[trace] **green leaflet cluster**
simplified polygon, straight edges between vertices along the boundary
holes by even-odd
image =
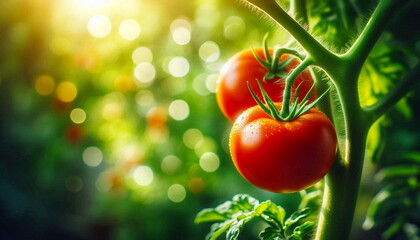
[[[386,183],[371,201],[363,227],[367,230],[375,228],[384,227],[385,230],[382,235],[382,239],[418,239],[420,232],[418,225],[420,221],[419,215],[420,207],[420,153],[413,153],[406,156],[404,163],[397,164],[385,167],[380,170],[375,177],[377,181]]]
[[[302,220],[310,215],[309,209],[305,208],[297,211],[292,214],[285,220],[286,213],[283,208],[269,201],[260,202],[251,196],[244,194],[239,194],[234,196],[232,200],[223,203],[215,208],[211,208],[205,209],[198,213],[194,223],[214,222],[209,233],[205,239],[210,240],[216,239],[226,232],[226,240],[233,240],[238,239],[240,233],[248,222],[257,217],[264,221],[269,225],[259,235],[260,239],[265,240],[302,240],[309,239],[316,223],[311,221],[307,221],[299,225]]]

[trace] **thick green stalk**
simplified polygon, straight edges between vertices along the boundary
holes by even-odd
[[[289,11],[291,16],[294,16],[295,19],[299,19],[298,20],[303,22],[303,24],[307,24],[308,23],[308,19],[306,7],[306,0],[291,0],[290,3],[290,7]]]
[[[294,37],[299,44],[304,48],[314,61],[314,63],[323,68],[326,66],[330,65],[336,61],[338,57],[327,49],[319,42],[305,29],[297,22],[285,11],[279,6],[275,0],[245,0],[243,1],[251,4],[255,7],[260,10],[277,23],[281,26]],[[338,68],[340,66],[335,66]]]
[[[337,91],[342,103],[342,115],[340,120],[345,122],[339,126],[345,126],[345,137],[341,140],[342,144],[333,167],[330,171],[326,178],[324,190],[324,196],[315,240],[335,240],[337,239],[344,240],[349,238],[358,195],[365,150],[365,146],[366,138],[369,127],[369,123],[364,117],[362,110],[359,105],[357,91],[357,84],[347,85],[345,89],[338,85]],[[350,82],[355,79],[346,78]]]
[[[397,10],[397,6],[401,7],[401,1],[395,0],[383,0],[379,4],[365,28],[348,53],[340,57],[340,60],[344,62],[343,67],[339,72],[334,72],[331,77],[336,80],[335,82],[342,107],[344,122],[346,133],[344,149],[340,149],[340,154],[334,166],[326,177],[323,203],[316,236],[315,240],[333,240],[340,239],[344,240],[349,238],[358,196],[365,151],[365,144],[368,131],[374,119],[372,115],[367,113],[360,106],[358,91],[358,77],[364,62],[375,44],[379,38],[393,11]],[[403,97],[397,94],[389,101],[396,102],[398,97]],[[380,106],[380,111],[375,113],[383,114],[384,112]]]

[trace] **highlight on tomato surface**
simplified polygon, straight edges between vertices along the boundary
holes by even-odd
[[[283,98],[283,92],[285,84],[284,79],[296,66],[300,64],[301,60],[297,57],[288,53],[280,54],[276,57],[275,50],[266,48],[258,48],[254,50],[250,49],[241,51],[228,60],[221,70],[217,85],[216,94],[217,102],[222,112],[232,123],[242,112],[251,107],[257,105],[248,90],[247,83],[248,81],[252,88],[257,87],[257,79],[263,81],[261,83],[266,90],[271,99],[275,102],[282,102]],[[309,70],[305,70],[298,75],[294,81],[292,88],[295,89],[300,85],[299,101],[305,96],[312,86],[314,81]],[[312,91],[309,101],[314,101],[316,97],[315,91]]]

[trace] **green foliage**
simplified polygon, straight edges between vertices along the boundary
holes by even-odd
[[[379,182],[384,182],[384,186],[376,195],[371,202],[368,210],[366,219],[363,226],[368,230],[381,227],[385,229],[382,235],[382,239],[386,240],[400,237],[397,239],[418,239],[420,230],[419,228],[420,220],[418,216],[420,215],[420,156],[411,154],[408,156],[414,156],[414,158],[409,159],[404,163],[388,166],[383,168],[377,173],[376,178]]]
[[[378,101],[391,90],[395,83],[401,79],[407,72],[409,68],[407,61],[407,55],[404,49],[394,47],[388,44],[383,44],[376,46],[370,54],[362,69],[359,79],[359,90],[361,105],[364,106],[370,106]],[[399,106],[399,110],[405,114],[406,105],[402,106]]]
[[[322,37],[326,44],[330,45],[331,47],[340,49],[345,48],[349,44],[349,40],[353,38],[359,30],[358,27],[361,21],[360,17],[363,13],[364,9],[374,1],[360,1],[358,2],[346,0],[313,0],[311,1],[307,1],[307,9],[311,9],[308,15],[308,20],[311,27],[310,27],[314,35]]]
[[[308,239],[316,224],[311,221],[306,221],[300,225],[296,225],[309,216],[310,212],[308,208],[301,209],[293,213],[285,220],[286,213],[283,208],[269,201],[260,202],[251,196],[244,194],[238,194],[233,197],[232,201],[228,201],[214,208],[205,209],[198,213],[195,220],[196,223],[214,222],[209,233],[206,237],[207,240],[212,240],[216,239],[226,232],[226,239],[231,240],[238,239],[240,233],[248,222],[257,217],[261,219],[268,225],[259,235],[260,239],[265,240],[289,240]]]
[[[390,92],[402,77],[406,75],[409,69],[409,65],[407,60],[408,55],[405,48],[398,48],[388,44],[381,44],[376,46],[370,54],[362,69],[359,79],[359,84],[360,104],[365,107],[376,104],[382,100],[382,98]],[[385,116],[373,124],[369,132],[367,142],[367,155],[370,160],[375,162],[379,159],[383,144],[383,126],[389,124],[389,119]],[[412,116],[412,110],[405,97],[395,105],[395,109],[405,117],[408,118]]]

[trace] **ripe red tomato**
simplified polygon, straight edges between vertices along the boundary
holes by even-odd
[[[251,183],[258,187],[272,192],[285,193],[295,192],[312,186],[326,175],[335,159],[337,139],[333,125],[325,114],[314,108],[300,116],[288,122],[276,121],[263,111],[260,106],[255,106],[240,114],[230,133],[230,150],[233,162],[241,175]],[[277,103],[278,108],[281,103]]]
[[[268,70],[258,62],[250,49],[239,52],[235,55],[225,64],[221,70],[220,76],[217,84],[216,95],[219,107],[223,113],[232,123],[242,112],[251,107],[257,105],[247,87],[248,81],[253,89],[258,89],[257,79],[261,82],[263,87],[274,102],[282,102],[283,98],[284,81],[277,77],[266,81],[262,81]],[[313,80],[309,71],[305,69],[295,80],[292,89],[295,89],[301,82],[300,98],[302,99],[312,86]],[[299,58],[294,58],[284,70],[288,73],[297,66],[300,62]],[[261,59],[265,60],[263,48],[259,48],[254,51]],[[283,54],[278,61],[282,62],[292,56],[288,54]],[[311,95],[310,101],[316,100],[316,94],[314,90]],[[270,56],[273,52],[273,49],[269,49]]]

